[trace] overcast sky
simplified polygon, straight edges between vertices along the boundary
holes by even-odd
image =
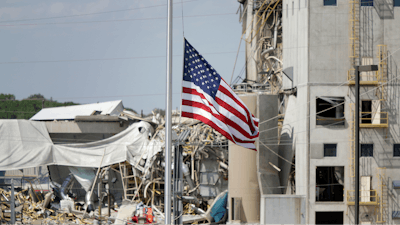
[[[167,0],[109,0],[61,1],[39,0],[32,1],[2,0],[0,4],[0,27],[1,31],[0,54],[0,64],[1,72],[0,93],[10,93],[15,95],[17,99],[22,99],[38,92],[49,98],[63,102],[70,101],[81,103],[90,103],[115,100],[123,100],[124,106],[148,113],[154,108],[165,108],[166,72],[166,62]],[[241,33],[241,26],[239,16],[235,14],[240,4],[235,0],[183,0],[184,29],[186,38],[220,74],[226,81],[230,82]],[[182,49],[183,45],[182,26],[182,0],[174,0],[173,49],[173,109],[180,107],[180,98],[182,70]],[[244,52],[241,48],[234,77],[238,76],[244,65]]]

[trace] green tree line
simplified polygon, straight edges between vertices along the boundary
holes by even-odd
[[[6,94],[0,93],[0,119],[29,119],[38,112],[44,107],[45,108],[63,106],[78,105],[78,103],[70,102],[59,102],[47,99],[41,94],[33,94],[26,98],[21,100],[16,100],[15,95],[11,94]]]

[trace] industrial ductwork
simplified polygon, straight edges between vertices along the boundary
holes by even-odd
[[[70,174],[64,181],[61,187],[60,194],[62,198],[62,199],[66,200],[70,200],[71,199],[68,195],[68,193],[67,195],[69,189],[71,188],[73,184],[74,178],[72,174]]]

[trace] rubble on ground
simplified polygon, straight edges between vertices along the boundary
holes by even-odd
[[[163,223],[164,211],[165,133],[164,120],[159,114],[149,118],[141,118],[125,111],[120,116],[137,121],[141,120],[150,123],[154,129],[154,134],[150,137],[150,145],[162,145],[161,151],[147,152],[143,151],[140,156],[130,162],[126,161],[94,170],[96,177],[85,189],[86,195],[83,200],[78,198],[74,192],[73,185],[80,182],[72,173],[66,178],[62,184],[52,183],[52,189],[47,192],[31,188],[15,192],[16,220],[25,224],[38,221],[42,224],[61,224],[68,223],[85,224],[112,223],[116,224],[151,223]],[[183,173],[181,198],[183,203],[183,212],[182,217],[184,223],[210,222],[221,222],[226,221],[226,207],[228,171],[228,142],[226,138],[206,124],[193,119],[181,118],[175,114],[173,120],[173,152],[181,145],[182,153],[182,169]],[[113,176],[122,182],[122,190],[114,190],[108,185],[116,180]],[[0,196],[2,202],[11,197],[11,192],[0,188]],[[10,204],[1,202],[1,211],[6,213],[10,208]],[[3,213],[1,217],[2,223],[10,221],[10,215]],[[120,192],[121,199],[114,193]]]

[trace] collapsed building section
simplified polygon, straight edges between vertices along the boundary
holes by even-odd
[[[233,88],[237,91],[249,92],[258,90],[265,91],[276,94],[279,93],[282,83],[282,71],[283,67],[282,62],[282,0],[269,0],[263,1],[259,1],[239,1],[241,4],[239,8],[241,22],[243,27],[242,32],[241,42],[244,42],[246,50],[246,61],[241,73],[236,78],[233,83]]]
[[[161,116],[156,114],[152,117],[144,118],[122,108],[116,115],[101,115],[101,110],[80,111],[79,107],[73,111],[78,115],[66,115],[66,108],[64,116],[49,109],[45,110],[46,115],[40,114],[35,117],[37,121],[15,120],[1,120],[0,132],[3,137],[14,137],[0,143],[2,154],[7,160],[0,161],[0,170],[16,170],[29,167],[43,167],[47,170],[50,178],[49,189],[45,186],[23,185],[14,192],[16,205],[15,211],[17,220],[26,223],[38,220],[45,222],[57,220],[63,222],[87,223],[96,220],[107,220],[119,225],[133,220],[139,223],[142,218],[160,223],[164,218],[164,183],[165,163],[164,159],[165,137],[165,127]],[[179,113],[174,113],[173,139],[175,152],[180,151],[181,158],[178,167],[182,174],[181,183],[181,190],[179,194],[183,207],[181,211],[183,222],[217,222],[226,220],[226,209],[223,205],[227,198],[228,174],[229,165],[228,154],[228,144],[227,139],[207,125],[195,120],[184,118],[179,119]],[[11,199],[11,192],[5,188],[1,200]],[[2,222],[11,221],[11,215],[2,213]],[[110,133],[119,129],[119,131],[109,137],[102,134],[105,130]],[[2,207],[2,212],[11,210],[10,203]],[[110,103],[108,109],[119,108],[119,104]],[[92,135],[99,127],[103,127],[96,135]],[[7,179],[3,182],[10,183],[12,179]],[[99,111],[98,115],[91,112]],[[53,110],[60,111],[59,107]],[[174,176],[178,174],[173,170]],[[10,146],[14,146],[11,152]]]

